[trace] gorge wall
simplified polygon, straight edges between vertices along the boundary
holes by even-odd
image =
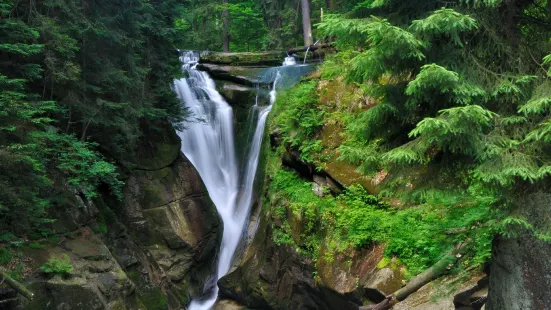
[[[77,194],[67,198],[66,207],[57,212],[56,230],[61,236],[56,244],[36,249],[25,249],[24,258],[28,272],[24,282],[35,295],[32,302],[22,299],[19,309],[182,309],[189,301],[191,296],[201,291],[205,283],[213,272],[216,254],[221,235],[221,223],[198,174],[192,165],[180,152],[180,142],[171,124],[160,124],[143,138],[134,158],[121,161],[121,168],[125,172],[126,184],[122,201],[106,196],[94,201],[83,201]],[[49,278],[38,270],[49,258],[69,256],[73,268],[67,280],[60,277]]]

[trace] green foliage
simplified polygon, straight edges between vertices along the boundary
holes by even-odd
[[[300,240],[307,240],[297,246],[303,254],[316,258],[319,252],[319,243],[334,244],[338,252],[344,253],[351,247],[359,249],[380,243],[385,244],[385,256],[389,258],[397,256],[407,266],[410,275],[418,274],[436,262],[457,243],[469,237],[476,241],[470,248],[468,265],[479,265],[489,260],[493,228],[489,224],[492,218],[491,201],[486,198],[479,197],[467,204],[457,205],[424,205],[413,208],[402,209],[391,207],[376,197],[368,194],[361,186],[349,186],[344,193],[336,197],[328,195],[322,198],[313,193],[310,182],[303,181],[294,173],[283,170],[276,170],[271,176],[269,191],[270,197],[278,198],[271,202],[276,203],[277,215],[280,219],[286,219],[287,212],[298,212],[303,231]],[[292,237],[288,222],[284,221],[283,226],[277,228],[273,238],[279,244],[296,244]],[[309,243],[308,239],[316,242]]]
[[[411,67],[412,62],[421,61],[425,57],[421,50],[424,44],[408,31],[392,25],[388,20],[374,17],[364,20],[352,20],[344,18],[340,16],[330,16],[317,26],[321,34],[329,36],[337,35],[337,45],[357,47],[366,44],[369,48],[365,51],[360,53],[350,61],[351,69],[349,75],[350,80],[357,81],[376,80],[384,74],[395,71],[400,71],[404,72]]]
[[[543,59],[543,64],[546,65],[551,65],[551,54],[546,56]],[[549,76],[551,76],[551,66],[547,74]]]
[[[97,197],[99,186],[104,185],[120,198],[122,184],[112,160],[132,154],[144,127],[149,128],[161,120],[181,121],[183,117],[181,106],[170,86],[180,70],[178,60],[172,52],[179,43],[179,31],[173,27],[173,21],[179,13],[179,1],[111,1],[102,3],[77,1],[68,2],[56,0],[37,2],[0,0],[0,103],[0,168],[3,172],[0,178],[0,233],[11,232],[18,235],[32,231],[43,231],[52,220],[48,219],[47,209],[60,201],[62,188],[92,198]]]
[[[4,266],[8,264],[12,259],[13,256],[10,250],[6,247],[1,247],[0,250],[0,265]]]
[[[60,276],[65,277],[69,276],[73,269],[73,267],[68,256],[64,254],[64,257],[59,259],[55,257],[53,257],[46,262],[41,268],[42,271],[49,275]]]
[[[410,27],[411,30],[430,40],[443,36],[449,37],[455,45],[462,47],[463,45],[460,36],[462,33],[476,30],[478,27],[476,20],[467,15],[464,15],[452,9],[441,8],[442,9],[435,11],[428,17],[426,19],[413,21]]]
[[[308,81],[300,84],[296,87],[283,94],[279,94],[273,113],[274,117],[273,124],[279,127],[283,138],[283,142],[292,148],[300,151],[301,158],[307,162],[313,162],[321,150],[321,141],[316,139],[316,135],[319,129],[324,123],[323,116],[325,112],[317,106],[316,81]]]
[[[356,167],[358,172],[374,176],[381,197],[370,196],[351,186],[342,195],[318,197],[312,193],[311,184],[276,169],[271,174],[273,182],[270,186],[273,205],[279,209],[278,218],[283,219],[280,229],[290,242],[312,255],[316,248],[297,241],[296,216],[300,215],[305,228],[317,227],[324,247],[341,251],[354,247],[365,247],[375,244],[384,244],[387,258],[398,256],[413,275],[433,264],[455,245],[472,239],[461,267],[481,264],[490,258],[491,241],[496,232],[510,238],[527,232],[543,240],[550,240],[551,233],[521,216],[524,205],[517,203],[519,198],[534,192],[547,191],[551,169],[551,137],[549,68],[551,64],[550,13],[541,1],[508,2],[497,0],[467,0],[443,4],[437,1],[359,0],[347,14],[326,15],[317,32],[335,41],[339,54],[327,58],[321,69],[320,90],[329,83],[322,79],[344,81],[363,92],[345,109],[339,99],[349,95],[347,87],[337,91],[332,101],[322,98],[325,123],[336,126],[335,141],[322,144],[319,153],[331,155]],[[306,137],[296,134],[299,123],[282,131],[296,146],[320,134],[319,126]],[[320,157],[313,161],[322,168],[328,159]],[[389,207],[381,198],[388,198],[399,207]],[[282,128],[285,122],[275,122]]]
[[[111,192],[116,195],[119,199],[122,199],[122,188],[123,182],[118,179],[118,174],[114,165],[105,161],[104,157],[93,149],[98,145],[93,143],[78,141],[74,136],[48,132],[39,136],[49,142],[45,154],[53,162],[55,166],[65,177],[68,184],[76,189],[80,189],[87,198],[97,198],[97,187],[102,183],[107,184],[110,188]]]

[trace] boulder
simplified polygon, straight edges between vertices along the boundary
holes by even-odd
[[[244,109],[249,108],[255,104],[257,95],[257,89],[253,87],[246,86],[227,81],[217,80],[216,85],[218,91],[235,110],[236,106],[239,109]],[[265,96],[259,96],[259,99],[263,100]],[[260,90],[264,94],[266,91]]]
[[[253,67],[233,66],[210,64],[199,64],[198,69],[205,71],[209,73],[213,79],[219,80],[223,80],[233,82],[238,84],[247,86],[254,87],[259,84],[262,84],[260,77],[265,70],[265,68],[259,67]]]
[[[200,56],[200,63],[211,64],[220,64],[236,66],[278,66],[282,64],[283,60],[287,55],[287,53],[283,51],[274,51],[270,52],[250,53],[251,52],[238,53],[212,52],[202,52]]]
[[[32,302],[20,300],[19,309],[179,309],[185,308],[192,296],[202,292],[205,283],[215,271],[217,251],[221,238],[220,219],[196,170],[180,151],[180,141],[171,125],[166,121],[146,130],[147,135],[141,139],[135,153],[120,161],[126,181],[122,202],[107,194],[90,201],[84,201],[77,193],[68,193],[66,208],[58,207],[53,215],[60,219],[55,228],[65,235],[59,244],[51,244],[39,249],[26,249],[25,255],[26,269],[34,271],[22,281],[35,293],[36,297]],[[69,278],[47,277],[38,270],[50,257],[65,256],[70,258],[73,269]]]
[[[31,280],[26,282],[28,287],[35,294],[35,298],[31,301],[20,299],[19,309],[98,309],[139,309],[131,305],[138,305],[138,297],[134,294],[135,286],[101,240],[101,237],[95,234],[87,228],[83,228],[73,239],[67,239],[58,245],[43,249],[27,249],[25,255],[28,261],[32,263],[36,270],[47,261],[52,258],[68,257],[73,269],[68,277],[54,276],[47,275],[36,271]]]
[[[486,309],[494,310],[549,309],[551,302],[551,260],[547,258],[551,257],[551,243],[539,239],[528,233],[524,233],[516,238],[497,237],[494,241],[492,253],[492,262],[488,298]],[[537,193],[529,196],[519,202],[518,215],[527,219],[537,231],[548,231],[548,226],[551,221],[551,194]]]
[[[214,306],[213,310],[247,310],[246,306],[241,305],[235,301],[229,300],[218,300]]]

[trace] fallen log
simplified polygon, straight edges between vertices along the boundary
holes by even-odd
[[[404,300],[425,285],[437,279],[445,274],[449,269],[452,266],[456,263],[458,259],[462,257],[462,253],[465,249],[469,242],[469,240],[458,245],[435,264],[408,282],[407,285],[390,295],[386,297],[386,299],[375,305],[371,305],[360,307],[359,310],[388,310],[398,303]]]
[[[2,279],[0,282],[3,281],[15,290],[26,298],[30,300],[32,300],[34,296],[34,294],[30,291],[23,285],[12,278],[9,275],[4,269],[0,267],[0,278]]]

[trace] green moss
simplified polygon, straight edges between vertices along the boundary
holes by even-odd
[[[8,248],[4,247],[3,247],[1,248],[0,249],[0,265],[6,265],[11,261],[13,257],[11,252]]]
[[[142,190],[141,195],[142,193],[141,202],[142,204],[145,208],[154,207],[158,205],[159,201],[163,201],[162,200],[161,194],[159,188],[151,184],[147,183],[146,183],[142,185]]]
[[[147,310],[164,310],[168,308],[168,302],[166,297],[163,293],[161,289],[157,287],[152,287],[148,289],[141,289],[138,294],[139,299],[143,304]]]
[[[395,268],[402,263],[406,265],[410,276],[416,275],[435,263],[460,240],[470,239],[478,241],[471,246],[471,258],[464,261],[469,265],[480,265],[488,254],[489,246],[480,247],[476,244],[489,244],[492,235],[487,227],[477,227],[477,223],[484,222],[490,215],[490,207],[483,202],[459,208],[448,206],[435,207],[426,205],[405,209],[392,208],[378,198],[369,194],[360,186],[349,186],[343,194],[334,197],[330,195],[319,197],[312,192],[311,183],[300,179],[297,174],[280,168],[269,172],[272,180],[268,188],[276,220],[280,224],[274,231],[273,237],[276,244],[294,244],[301,254],[316,260],[322,243],[330,245],[330,252],[344,253],[352,247],[358,249],[368,247],[374,244],[385,244],[385,255],[388,259],[380,262],[380,266],[389,266]],[[451,238],[445,231],[458,230],[463,227],[471,227]],[[291,236],[298,228],[301,232],[299,241]],[[290,222],[301,227],[291,227]],[[390,260],[397,256],[400,260]]]
[[[44,247],[39,243],[37,242],[30,242],[28,246],[33,249],[40,249]]]

